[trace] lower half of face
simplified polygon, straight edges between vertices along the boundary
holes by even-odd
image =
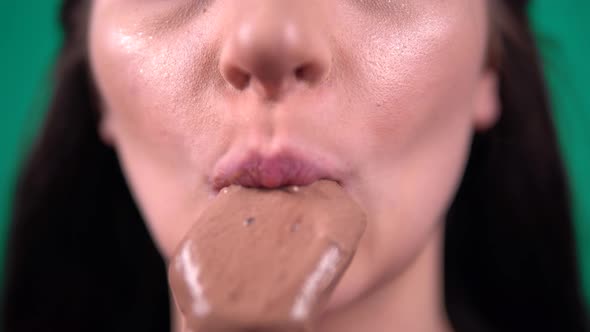
[[[368,214],[367,229],[351,266],[334,295],[336,303],[349,303],[381,281],[395,278],[438,231],[461,178],[474,128],[493,121],[494,76],[483,69],[487,30],[485,0],[426,0],[390,2],[345,0],[301,1],[278,5],[272,1],[143,1],[95,0],[90,29],[90,61],[104,105],[101,132],[117,151],[131,190],[164,257],[168,258],[203,210],[209,206],[217,191],[211,180],[220,163],[245,151],[265,156],[294,149],[309,156],[322,167],[326,167]],[[314,76],[299,76],[297,68],[312,68]],[[239,74],[249,79],[249,84],[241,86]]]

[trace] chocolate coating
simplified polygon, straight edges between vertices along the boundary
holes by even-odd
[[[365,216],[361,209],[336,182],[323,180],[306,187],[291,187],[273,190],[255,189],[233,186],[221,192],[208,210],[204,212],[180,245],[169,265],[169,281],[176,301],[186,320],[188,327],[195,332],[240,331],[303,331],[309,328],[314,316],[327,300],[329,295],[350,263],[365,227]]]

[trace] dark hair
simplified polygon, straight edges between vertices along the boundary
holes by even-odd
[[[170,329],[169,301],[164,263],[153,243],[127,187],[114,151],[102,143],[97,134],[98,100],[87,57],[86,34],[89,0],[64,0],[61,17],[65,33],[63,45],[56,68],[54,94],[44,127],[18,181],[9,240],[6,281],[2,303],[2,331],[166,331]],[[511,30],[501,30],[502,60],[499,72],[503,116],[492,130],[476,135],[462,184],[449,212],[446,227],[444,273],[446,306],[453,327],[460,332],[511,331],[586,331],[586,314],[581,295],[567,186],[533,39],[528,27],[526,1],[504,0]]]

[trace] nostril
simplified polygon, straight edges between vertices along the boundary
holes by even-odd
[[[304,65],[298,66],[295,70],[295,76],[298,81],[303,81],[309,83],[313,83],[317,81],[321,75],[321,68],[313,63],[309,63]]]
[[[239,90],[245,89],[249,84],[251,78],[249,74],[237,67],[231,67],[226,70],[226,80],[235,88]]]
[[[306,76],[306,70],[305,66],[298,66],[295,71],[295,75],[298,81],[299,80],[304,80]]]

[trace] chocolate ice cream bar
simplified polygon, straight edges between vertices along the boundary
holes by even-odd
[[[323,180],[306,187],[288,187],[270,190],[233,186],[223,189],[212,204],[197,221],[178,248],[169,266],[169,281],[177,304],[184,316],[188,327],[194,332],[247,331],[305,331],[311,328],[315,315],[319,312],[351,261],[365,227],[365,215],[358,206],[338,184],[332,181]]]

